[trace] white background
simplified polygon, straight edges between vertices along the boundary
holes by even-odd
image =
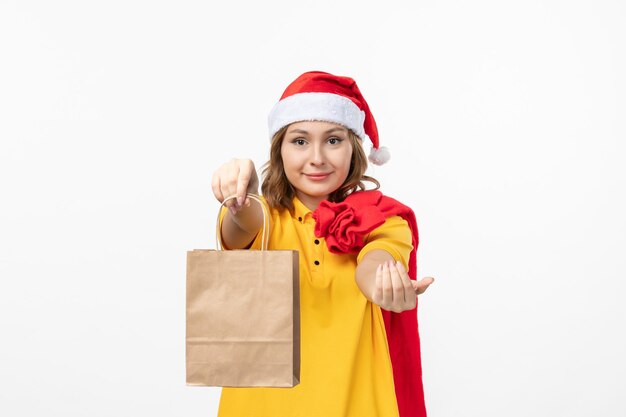
[[[210,191],[211,173],[231,157],[251,157],[259,167],[268,158],[267,114],[288,83],[305,70],[319,70],[355,77],[378,122],[382,144],[391,148],[392,161],[369,172],[380,180],[385,192],[415,208],[420,234],[417,274],[438,279],[421,299],[420,316],[427,407],[431,417],[625,416],[625,316],[626,228],[625,216],[626,4],[620,1],[420,1],[407,3],[350,1],[217,2],[195,1],[0,1],[0,416],[216,416],[220,388],[186,387],[184,374],[185,258],[187,249],[214,247],[213,229],[218,206]]]

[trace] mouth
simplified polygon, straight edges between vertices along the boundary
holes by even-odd
[[[304,173],[305,177],[306,177],[311,180],[316,181],[321,181],[327,178],[331,173],[329,172],[327,173],[314,173],[308,174]]]

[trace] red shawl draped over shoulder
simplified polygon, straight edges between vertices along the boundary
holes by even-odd
[[[364,246],[364,240],[368,233],[384,223],[387,217],[400,216],[407,221],[412,233],[413,249],[410,254],[408,275],[412,280],[416,280],[416,253],[419,241],[416,219],[412,209],[378,191],[373,190],[352,193],[341,203],[322,202],[312,215],[316,219],[315,236],[325,238],[329,251],[336,253],[358,253]],[[400,417],[425,417],[426,413],[423,390],[420,348],[416,305],[415,309],[397,313],[391,312],[381,309],[384,320],[393,371],[395,388]]]

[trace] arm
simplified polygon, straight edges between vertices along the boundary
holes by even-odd
[[[356,270],[356,282],[361,291],[368,300],[378,305],[383,309],[397,313],[415,308],[416,304],[416,297],[424,292],[435,280],[431,277],[426,277],[419,281],[410,280],[406,269],[401,261],[395,261],[390,253],[384,250],[375,249],[364,255]]]
[[[415,308],[417,295],[422,294],[435,279],[431,277],[426,277],[419,281],[414,281],[409,278],[405,264],[409,257],[412,249],[411,240],[411,234],[405,221],[398,217],[386,219],[388,220],[368,236],[368,242],[359,258],[355,276],[357,285],[366,298],[386,310],[394,312],[399,312]]]
[[[393,256],[387,251],[380,249],[376,249],[365,254],[357,266],[356,273],[356,283],[361,291],[368,300],[375,303],[374,298],[374,293],[376,289],[376,281],[378,268],[382,265],[394,260]]]
[[[224,246],[230,249],[240,249],[248,247],[258,233],[263,224],[263,214],[262,209],[256,202],[252,202],[245,196],[249,193],[258,194],[258,179],[253,162],[249,160],[234,159],[219,168],[213,175],[212,184],[213,192],[218,201],[223,202],[228,196],[237,195],[236,199],[230,200],[224,204],[228,209],[222,221],[221,233]]]
[[[257,235],[263,224],[263,214],[262,209],[257,202],[251,202],[250,199],[246,199],[243,205],[239,207],[235,215],[231,210],[227,211],[222,222],[221,235],[225,247],[229,249],[240,249],[249,247],[252,242]]]

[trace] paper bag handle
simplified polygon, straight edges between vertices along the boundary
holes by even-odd
[[[267,230],[269,229],[269,213],[267,208],[258,196],[254,194],[247,194],[247,197],[258,202],[261,205],[263,214],[262,238],[261,243],[261,250],[268,250],[268,245],[269,235]],[[221,226],[220,215],[225,203],[230,200],[237,197],[234,195],[228,197],[224,199],[220,206],[218,210],[218,214],[216,230],[216,242],[218,251],[223,249],[223,245],[221,237]]]

